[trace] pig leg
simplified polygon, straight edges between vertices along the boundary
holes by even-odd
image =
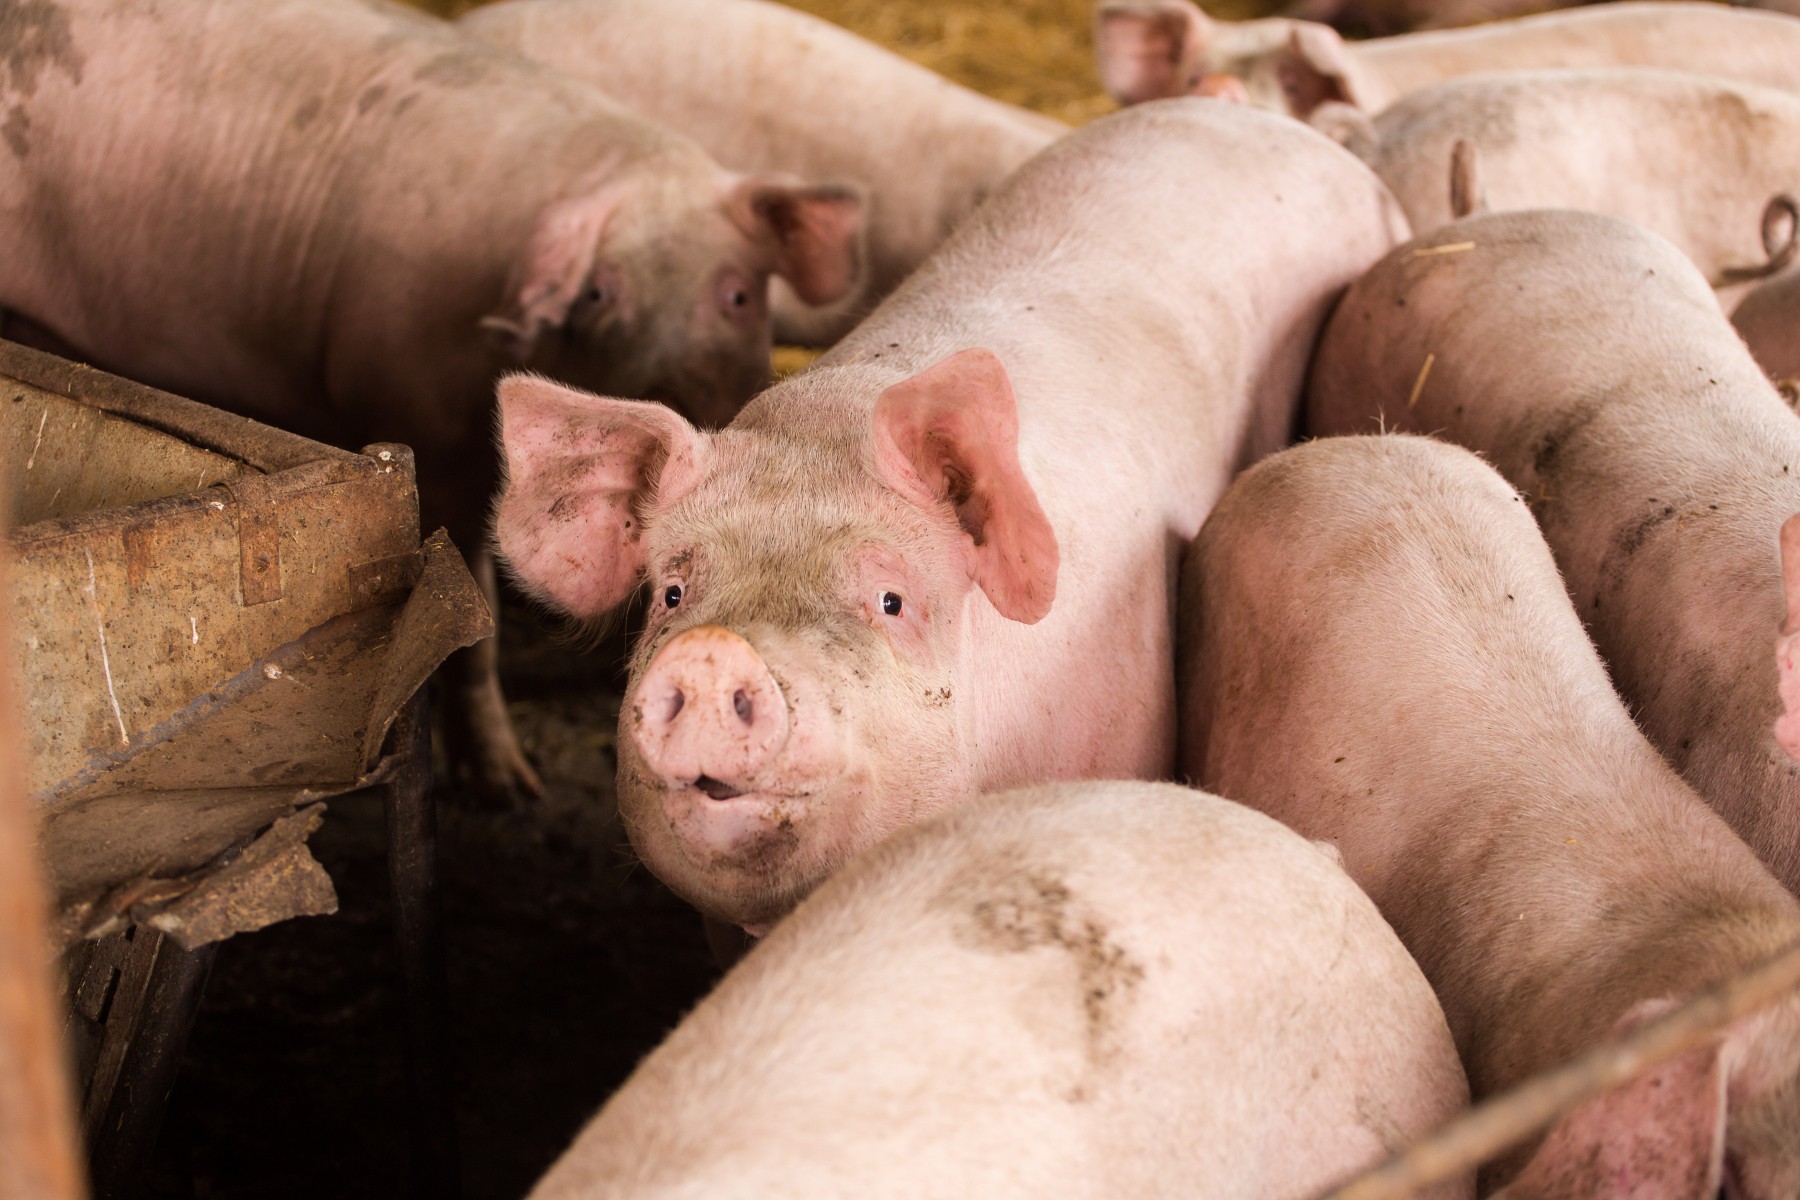
[[[451,760],[466,770],[477,793],[485,800],[510,803],[543,795],[543,782],[525,755],[508,714],[498,674],[498,590],[493,550],[478,541],[469,544],[481,547],[467,555],[471,571],[482,590],[495,620],[496,634],[451,656],[443,668],[449,684],[445,715],[446,748]]]
[[[1775,724],[1775,738],[1788,755],[1800,761],[1800,513],[1786,520],[1780,531],[1780,550],[1786,598],[1786,615],[1776,646],[1780,693],[1784,711]]]

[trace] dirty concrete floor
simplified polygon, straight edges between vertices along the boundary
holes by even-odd
[[[631,861],[613,807],[613,735],[619,692],[615,668],[623,642],[580,653],[528,607],[512,603],[503,614],[503,668],[515,719],[550,788],[542,803],[514,811],[483,810],[452,784],[441,794],[441,860],[451,988],[453,1054],[466,1195],[473,1200],[520,1197],[603,1100],[716,978],[696,916]],[[338,886],[341,908],[334,917],[297,920],[225,944],[218,959],[145,1187],[151,1198],[357,1200],[407,1194],[400,995],[389,934],[382,815],[378,797],[336,801],[312,845]],[[797,6],[846,25],[973,87],[1080,123],[1111,110],[1092,71],[1087,27],[1092,0],[797,0]],[[1276,7],[1267,0],[1226,0],[1214,12],[1235,17]],[[440,14],[472,8],[468,0],[415,0]]]

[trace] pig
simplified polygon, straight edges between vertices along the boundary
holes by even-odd
[[[1780,386],[1791,404],[1800,385],[1800,268],[1784,271],[1753,288],[1732,311],[1731,322],[1767,375]]]
[[[1182,565],[1180,655],[1182,770],[1201,787],[1260,809],[1308,837],[1334,842],[1351,877],[1370,894],[1437,991],[1478,1101],[1659,1015],[1687,996],[1800,942],[1800,904],[1650,746],[1611,687],[1522,497],[1469,451],[1420,436],[1327,437],[1292,448],[1244,472],[1211,514]],[[1482,1168],[1479,1191],[1515,1199],[1632,1195],[1684,1200],[1789,1200],[1800,1192],[1800,995],[1732,1024],[1718,1039],[1574,1110],[1542,1137]],[[1495,360],[1531,344],[1496,338]]]
[[[773,299],[776,336],[784,342],[823,347],[834,343],[909,273],[1000,181],[1068,128],[1058,121],[981,95],[816,17],[764,0],[514,0],[473,9],[458,22],[467,31],[603,87],[614,99],[697,140],[723,164],[739,170],[856,181],[869,195],[866,285],[839,303],[822,308],[804,305],[778,281]]]
[[[1097,9],[1095,39],[1098,67],[1107,92],[1124,104],[1188,94],[1216,75],[1241,77],[1252,104],[1305,119],[1327,101],[1348,104],[1374,115],[1412,92],[1467,73],[1546,68],[1637,66],[1691,71],[1800,92],[1800,22],[1781,14],[1745,11],[1711,3],[1625,2],[1529,17],[1481,27],[1347,43],[1327,25],[1281,17],[1235,22],[1211,20],[1190,0],[1108,0]]]
[[[1703,270],[1728,308],[1759,278],[1789,260],[1795,234],[1791,208],[1770,210],[1771,197],[1800,190],[1800,95],[1684,73],[1634,69],[1515,72],[1455,80],[1414,94],[1374,119],[1375,145],[1358,150],[1396,194],[1416,231],[1424,233],[1456,217],[1446,179],[1454,145],[1466,140],[1477,152],[1484,204],[1494,211],[1543,208],[1583,209],[1635,221],[1672,241]]]
[[[1773,725],[1784,710],[1769,649],[1785,610],[1777,531],[1800,507],[1800,424],[1712,303],[1703,279],[1669,242],[1624,221],[1575,211],[1476,216],[1426,236],[1386,260],[1348,295],[1322,340],[1309,385],[1308,429],[1319,434],[1387,428],[1431,432],[1482,453],[1527,498],[1563,573],[1575,606],[1648,739],[1792,890],[1800,891],[1800,770],[1774,741]]]
[[[859,855],[758,946],[628,1079],[532,1192],[533,1200],[646,1197],[1093,1198],[1168,1196],[1305,1200],[1450,1118],[1466,1101],[1466,1085],[1437,1000],[1387,924],[1327,852],[1250,809],[1172,784],[1107,782],[1052,784],[979,799]],[[1472,1195],[1466,1177],[1421,1194],[1441,1200]]]
[[[1291,439],[1304,365],[1325,313],[1346,284],[1406,234],[1391,198],[1361,163],[1303,125],[1239,106],[1187,99],[1112,115],[1059,140],[1015,174],[873,315],[814,365],[758,396],[723,432],[702,434],[665,408],[585,395],[523,374],[499,387],[507,481],[496,508],[495,542],[524,590],[575,620],[600,619],[648,583],[648,617],[631,656],[618,737],[619,811],[639,857],[675,892],[715,919],[756,931],[778,918],[851,853],[972,795],[1061,778],[1167,778],[1175,757],[1171,633],[1175,556],[1234,472]]]
[[[769,378],[768,278],[776,274],[819,303],[854,292],[860,269],[860,196],[851,186],[811,185],[726,171],[693,142],[621,108],[599,92],[396,5],[345,0],[165,0],[153,5],[64,0],[0,6],[0,309],[110,370],[321,439],[350,445],[399,440],[415,447],[423,515],[471,552],[481,550],[496,464],[491,439],[494,379],[525,365],[586,386],[669,400],[707,423],[723,422]],[[478,782],[494,790],[535,790],[537,783],[507,724],[489,644],[465,660],[458,688],[470,733],[450,741],[472,757]]]

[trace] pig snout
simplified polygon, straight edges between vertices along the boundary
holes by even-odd
[[[655,657],[639,683],[632,734],[645,766],[670,787],[694,786],[716,800],[728,800],[756,789],[759,772],[779,753],[790,734],[785,696],[754,647],[740,636],[718,625],[690,628],[670,641]]]

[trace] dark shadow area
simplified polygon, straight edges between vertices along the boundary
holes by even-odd
[[[698,917],[632,860],[616,816],[613,787],[620,637],[586,653],[553,636],[534,613],[509,604],[503,615],[503,667],[514,719],[548,786],[544,800],[520,810],[483,810],[439,770],[440,854],[451,993],[451,1024],[465,1191],[472,1200],[521,1197],[594,1111],[705,991],[715,976]],[[223,944],[171,1103],[145,1194],[158,1198],[386,1198],[408,1194],[400,986],[391,935],[381,798],[371,794],[333,801],[312,846],[339,889],[340,910],[336,916],[291,921]]]

